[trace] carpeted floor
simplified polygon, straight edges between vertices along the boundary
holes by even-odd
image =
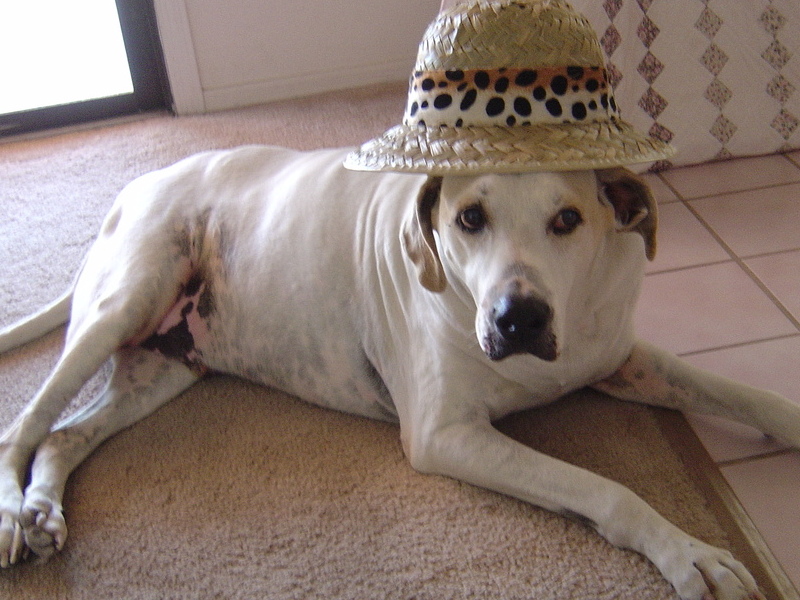
[[[0,573],[0,598],[28,599],[167,598],[410,598],[663,599],[675,597],[653,566],[634,553],[613,548],[586,527],[506,497],[443,478],[417,475],[403,458],[396,427],[311,407],[293,398],[220,375],[203,381],[142,423],[109,440],[76,471],[68,486],[65,506],[71,534],[64,552],[45,565],[26,564]],[[58,296],[68,285],[115,194],[133,177],[200,150],[249,143],[279,144],[305,149],[358,143],[394,124],[401,117],[405,89],[397,84],[212,115],[177,119],[164,116],[48,138],[0,145],[0,327]],[[664,432],[658,412],[584,393],[551,407],[514,416],[499,427],[527,444],[612,477],[632,487],[674,522],[707,541],[739,550],[738,534]],[[62,330],[0,358],[0,426],[5,427],[32,395],[59,354]],[[102,372],[72,405],[73,409],[98,390]]]

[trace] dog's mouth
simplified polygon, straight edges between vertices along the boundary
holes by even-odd
[[[559,355],[555,336],[551,331],[540,339],[521,346],[517,344],[510,343],[501,336],[492,335],[490,334],[484,337],[481,344],[482,349],[490,360],[495,361],[499,361],[513,355],[526,354],[530,354],[545,361],[550,362],[556,361]]]
[[[480,338],[481,347],[489,359],[498,361],[513,355],[530,354],[545,361],[552,362],[558,358],[557,340],[552,328],[553,314],[552,308],[545,302],[533,296],[512,295],[503,295],[494,302],[486,315],[483,329],[485,333]]]

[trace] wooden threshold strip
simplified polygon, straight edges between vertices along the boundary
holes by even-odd
[[[680,412],[664,409],[653,408],[657,422],[667,440],[686,466],[708,499],[710,508],[728,534],[736,557],[749,569],[758,582],[763,592],[769,600],[800,600],[800,594],[779,563],[728,483],[684,416]]]

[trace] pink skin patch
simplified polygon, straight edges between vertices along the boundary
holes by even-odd
[[[207,368],[202,362],[202,352],[197,348],[202,348],[209,334],[207,319],[210,312],[210,293],[204,281],[194,276],[184,287],[176,302],[167,313],[155,333],[143,342],[140,346],[156,351],[169,358],[179,360],[200,375],[206,374]]]

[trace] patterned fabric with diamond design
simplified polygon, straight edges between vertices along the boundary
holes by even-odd
[[[796,93],[800,82],[800,2],[789,0],[572,0],[572,5],[589,19],[596,31],[608,61],[608,75],[623,117],[638,129],[675,145],[680,153],[670,161],[649,166],[655,169],[734,157],[766,154],[800,147],[800,94]]]

